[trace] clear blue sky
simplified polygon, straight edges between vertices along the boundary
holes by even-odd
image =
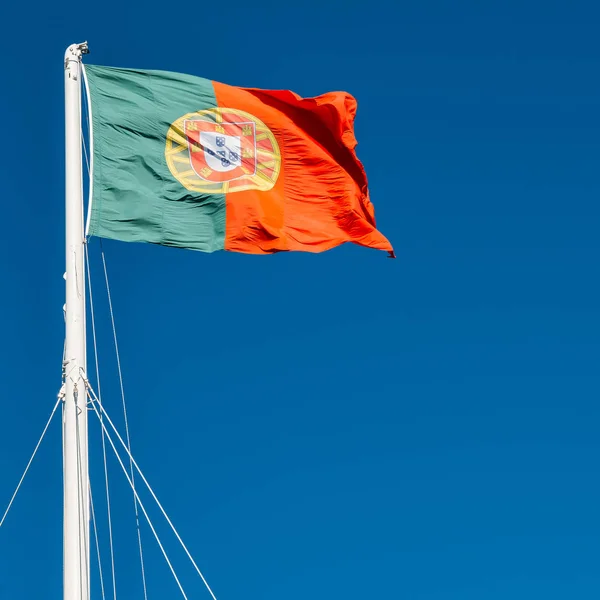
[[[600,596],[599,552],[600,520],[599,354],[600,330],[598,167],[600,156],[599,11],[595,2],[351,1],[173,3],[109,1],[77,4],[73,14],[59,1],[3,5],[1,38],[3,140],[0,151],[3,191],[1,334],[0,503],[7,501],[50,411],[59,388],[63,332],[63,51],[70,42],[90,40],[89,63],[180,71],[244,86],[292,89],[305,97],[343,88],[358,98],[357,136],[381,230],[393,241],[399,260],[387,260],[384,253],[347,246],[322,255],[288,254],[258,257],[220,253],[210,255],[136,244],[105,243],[122,352],[134,452],[221,600],[362,600],[366,598],[419,600],[596,599]],[[60,420],[56,420],[0,537],[0,598],[8,600],[60,600],[62,581]],[[113,460],[118,598],[142,600],[130,497]],[[105,400],[116,419],[120,403],[96,239],[92,244]],[[178,598],[177,590],[145,525],[149,599]],[[103,511],[98,426],[91,423],[92,474],[98,511]],[[192,598],[209,598],[170,539],[166,537]],[[92,598],[100,598],[96,573]],[[100,541],[107,550],[104,520]]]

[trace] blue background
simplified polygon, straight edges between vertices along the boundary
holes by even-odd
[[[207,255],[152,246],[105,242],[121,350],[134,452],[220,599],[297,600],[311,598],[443,600],[598,598],[600,513],[598,410],[600,318],[598,209],[600,14],[594,2],[350,1],[175,3],[107,1],[72,5],[56,2],[3,4],[0,49],[2,60],[2,228],[0,498],[7,502],[51,409],[60,385],[64,302],[63,113],[63,51],[71,42],[90,40],[89,63],[181,71],[237,85],[292,89],[305,97],[344,88],[358,97],[358,152],[367,169],[380,229],[393,241],[399,260],[387,260],[384,253],[348,246],[320,255],[294,254],[259,257],[221,253]],[[56,418],[0,536],[0,598],[59,600],[62,596],[62,501],[60,426]],[[118,598],[142,599],[132,501],[116,462],[111,459]],[[90,243],[104,396],[109,413],[121,424],[119,391],[97,239]],[[150,599],[179,597],[175,585],[146,524],[142,524]],[[92,476],[107,581],[109,569],[99,430],[90,420]],[[209,597],[162,523],[159,527],[191,599]],[[100,598],[95,561],[92,598]]]

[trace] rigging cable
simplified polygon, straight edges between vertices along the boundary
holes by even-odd
[[[78,417],[75,423],[76,427],[77,459],[77,468],[79,484],[78,487],[78,510],[80,517],[78,521],[78,537],[80,564],[82,555],[85,566],[87,586],[89,587],[90,578],[89,551],[89,528],[85,525],[87,522],[89,508],[85,499],[82,466],[81,445],[80,422]],[[84,579],[80,577],[80,588],[81,598],[85,597]],[[81,410],[77,405],[76,400],[76,410]],[[82,536],[84,548],[82,552]],[[83,376],[85,382],[85,373]],[[86,445],[86,453],[87,451],[87,443]],[[89,473],[88,475],[88,483],[89,481]],[[89,484],[87,488],[89,491]]]
[[[99,540],[93,500],[92,492],[90,483],[89,488],[89,493],[91,512],[91,520],[92,522],[98,561],[99,574],[100,584],[101,588],[102,600],[106,600],[104,581],[103,573],[100,550]]]
[[[134,506],[137,532],[140,561],[144,594],[144,599],[147,600],[147,595],[145,571],[142,546],[140,523],[138,507],[138,497],[135,488],[134,468],[131,456],[131,443],[129,430],[127,410],[125,396],[120,358],[111,294],[105,255],[101,239],[100,242],[101,255],[103,266],[112,328],[118,371],[122,402],[126,436],[128,453],[130,460],[130,468],[131,482],[134,499]]]
[[[44,437],[57,409],[63,398],[64,395],[62,387],[58,399],[45,426],[40,438],[26,467],[24,472],[21,477],[2,518],[0,521],[0,527],[2,526],[7,516],[18,493],[23,482],[34,459]]]
[[[90,398],[96,402],[92,401],[92,406],[98,415],[98,411],[96,405],[97,403],[125,451],[129,453],[129,457],[140,476],[176,537],[207,589],[213,600],[217,600],[215,595],[204,576],[197,565],[188,549],[184,543],[169,517],[137,463],[129,451],[126,445],[102,404],[98,403],[96,393],[89,387]],[[107,431],[107,437],[111,440]]]
[[[113,539],[112,518],[107,461],[107,456],[104,429],[101,429],[103,458],[107,508],[108,523],[109,541],[111,561],[111,571],[113,595],[113,600],[117,599],[116,587],[115,564]],[[100,383],[99,362],[95,322],[95,315],[93,299],[91,278],[88,249],[88,243],[84,247],[88,279],[88,287],[90,299],[90,307],[92,330],[96,376],[96,380],[98,388],[98,399],[100,406],[102,403],[102,399]]]
[[[187,596],[175,571],[165,549],[164,548],[148,514],[136,490],[128,472],[118,452],[110,434],[103,421],[100,425],[104,428],[106,436],[119,463],[126,477],[138,503],[159,546],[184,599],[187,600]],[[95,401],[92,401],[91,404],[98,418],[101,416],[96,405],[103,407]],[[92,395],[90,394],[90,400],[92,400]]]

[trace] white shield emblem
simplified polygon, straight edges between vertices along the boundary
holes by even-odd
[[[240,167],[242,163],[241,138],[237,136],[228,135],[211,131],[202,131],[200,134],[200,143],[204,151],[206,163],[212,170],[220,172],[227,172]]]

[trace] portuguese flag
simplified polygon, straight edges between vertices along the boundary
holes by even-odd
[[[393,253],[390,243],[375,227],[374,210],[369,198],[366,174],[354,151],[356,141],[352,130],[357,101],[343,91],[305,99],[289,91],[271,91],[233,87],[197,77],[175,73],[89,66],[85,70],[92,124],[92,195],[87,234],[125,241],[138,241],[210,252],[220,250],[259,254],[290,250],[318,252],[349,242]]]

